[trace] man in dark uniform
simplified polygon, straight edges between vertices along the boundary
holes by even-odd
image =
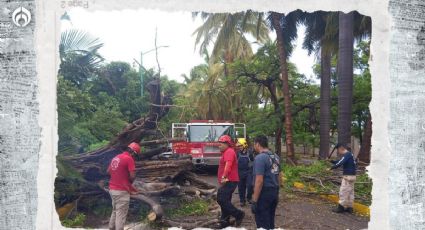
[[[239,178],[238,189],[240,200],[241,206],[245,206],[247,200],[250,204],[251,202],[253,189],[252,180],[252,169],[254,158],[252,151],[248,151],[248,144],[245,138],[238,138],[237,148],[238,148],[237,156],[238,158],[238,168]]]
[[[275,212],[278,202],[281,173],[280,168],[279,157],[268,149],[268,141],[266,136],[260,135],[255,138],[254,145],[255,150],[258,154],[255,158],[253,167],[254,185],[254,191],[251,208],[253,214],[255,214],[255,219],[257,228],[274,229],[275,227],[274,221],[275,217]]]
[[[338,143],[335,147],[339,155],[343,155],[341,159],[337,161],[330,161],[334,164],[329,170],[335,169],[341,166],[343,167],[343,175],[340,189],[339,194],[339,203],[337,207],[333,211],[337,213],[341,213],[346,212],[353,213],[354,193],[354,184],[356,180],[356,162],[353,153],[349,151],[350,149],[346,144]]]

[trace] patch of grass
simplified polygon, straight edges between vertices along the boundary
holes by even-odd
[[[178,208],[166,211],[168,215],[173,217],[186,216],[191,216],[195,215],[196,216],[200,216],[208,213],[208,209],[209,203],[206,201],[199,199],[196,200],[184,202],[180,204]]]
[[[81,213],[79,213],[72,219],[65,219],[62,221],[62,225],[66,227],[82,227],[84,225],[86,218],[85,214]]]

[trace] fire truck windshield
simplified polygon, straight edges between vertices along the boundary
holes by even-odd
[[[230,135],[232,138],[234,135],[234,129],[232,125],[190,125],[189,128],[189,141],[192,142],[217,142],[220,136],[225,135]]]

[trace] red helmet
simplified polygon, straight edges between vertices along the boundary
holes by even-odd
[[[140,154],[140,145],[138,143],[134,142],[133,142],[129,144],[128,147],[129,148],[131,149],[138,154]]]
[[[229,145],[233,145],[233,142],[230,136],[228,135],[224,135],[220,137],[218,141],[219,142],[223,143],[227,143]]]

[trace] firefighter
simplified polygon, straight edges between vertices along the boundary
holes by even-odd
[[[277,207],[279,194],[279,190],[281,174],[280,170],[279,157],[268,149],[268,141],[266,136],[261,135],[254,138],[254,147],[257,154],[254,161],[253,171],[254,183],[254,193],[252,199],[251,210],[255,217],[256,224],[257,228],[271,229],[275,228],[274,222],[275,216],[275,211]]]
[[[224,135],[219,138],[219,147],[222,154],[219,164],[218,173],[218,179],[219,187],[217,193],[217,203],[220,205],[221,209],[220,228],[224,228],[230,225],[230,217],[233,216],[236,220],[236,226],[240,226],[245,215],[243,211],[238,209],[231,203],[232,195],[236,188],[239,180],[237,156],[233,147],[233,142],[230,136]]]
[[[329,169],[329,171],[337,168],[343,165],[343,175],[339,193],[339,203],[337,207],[333,211],[337,213],[341,213],[346,212],[353,213],[354,193],[354,184],[356,180],[356,162],[353,154],[350,149],[347,145],[342,143],[338,143],[335,147],[339,155],[343,155],[341,159],[337,161],[331,161],[334,165]]]
[[[113,158],[107,170],[111,177],[109,184],[109,191],[111,196],[112,202],[112,212],[109,224],[109,229],[116,230],[123,230],[124,228],[129,207],[130,198],[130,194],[137,194],[138,190],[134,188],[132,184],[135,178],[135,163],[134,159],[136,155],[140,154],[140,147],[138,143],[133,142],[129,144],[125,151],[118,155]]]
[[[252,185],[252,167],[254,159],[253,153],[248,148],[248,144],[245,138],[239,138],[237,145],[238,150],[237,154],[238,160],[238,168],[239,178],[238,189],[240,200],[241,207],[245,206],[247,199],[249,204],[251,202],[253,188]]]

